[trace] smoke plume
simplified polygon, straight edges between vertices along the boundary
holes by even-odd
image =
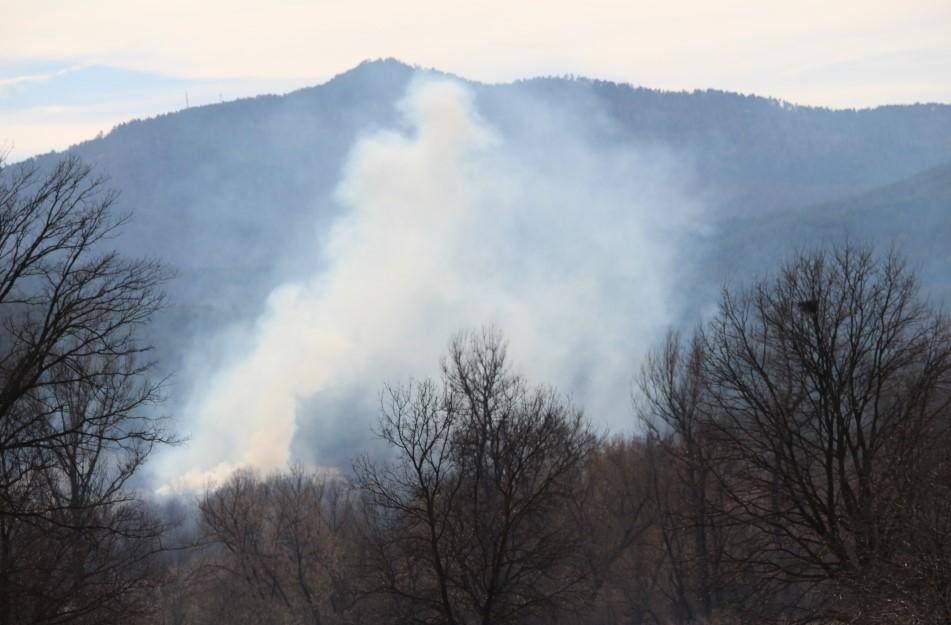
[[[534,381],[551,383],[574,397],[597,425],[615,429],[630,428],[629,384],[643,352],[672,319],[680,237],[697,219],[699,205],[684,192],[689,169],[660,147],[604,147],[591,137],[582,118],[524,102],[504,133],[481,118],[472,89],[454,80],[423,75],[414,80],[398,106],[404,126],[366,132],[353,146],[334,197],[343,211],[309,257],[298,262],[314,267],[312,278],[278,285],[269,297],[265,312],[248,329],[226,333],[218,364],[193,373],[193,392],[181,414],[190,443],[164,456],[158,467],[160,484],[199,486],[242,466],[275,471],[293,461],[332,466],[371,439],[372,410],[382,383],[432,374],[452,333],[493,323],[507,336],[515,367]],[[339,439],[345,453],[330,453]],[[360,401],[329,401],[344,396]]]

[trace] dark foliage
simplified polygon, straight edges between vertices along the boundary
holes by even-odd
[[[141,328],[162,303],[159,287],[166,274],[156,262],[126,260],[105,247],[122,222],[109,211],[114,198],[78,159],[66,158],[45,174],[29,164],[0,169],[0,564],[0,623],[120,623],[147,611],[147,587],[158,571],[153,565],[163,528],[135,497],[128,484],[156,444],[171,440],[153,410],[160,391],[142,357],[149,349],[137,339]]]

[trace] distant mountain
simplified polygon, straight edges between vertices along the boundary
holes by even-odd
[[[893,183],[842,199],[818,204],[767,216],[723,221],[719,226],[717,235],[706,242],[706,266],[723,280],[746,280],[755,271],[775,266],[781,258],[796,248],[804,249],[838,243],[848,238],[875,243],[881,250],[896,247],[918,271],[926,292],[936,300],[951,304],[951,161]],[[782,245],[764,244],[781,239]]]
[[[541,108],[560,124],[582,119],[590,140],[598,145],[663,148],[685,164],[685,182],[696,186],[707,205],[714,235],[704,238],[702,247],[720,270],[704,277],[716,281],[741,259],[758,257],[763,249],[783,249],[790,229],[814,232],[850,223],[877,238],[906,237],[918,254],[929,248],[940,261],[932,271],[947,276],[948,242],[947,165],[916,177],[906,178],[951,160],[951,104],[925,104],[858,110],[835,110],[798,106],[772,99],[717,91],[665,92],[596,80],[573,78],[538,78],[499,85],[471,84],[480,113],[504,135],[517,135],[526,124],[539,123]],[[106,135],[69,149],[95,165],[121,192],[121,209],[134,211],[134,218],[117,244],[127,252],[161,257],[179,270],[165,329],[186,337],[227,320],[254,314],[277,275],[286,276],[303,269],[287,264],[296,250],[313,247],[339,210],[331,196],[348,151],[358,134],[400,123],[394,105],[418,70],[394,60],[367,62],[321,85],[280,96],[265,96],[199,107],[120,125]],[[40,163],[51,163],[58,155],[39,156]],[[901,183],[869,191],[906,177]]]
[[[149,233],[145,248],[176,259],[186,266],[233,266],[233,250],[239,250],[244,263],[255,266],[272,262],[271,242],[293,232],[296,218],[324,199],[338,177],[340,165],[358,132],[397,123],[393,105],[416,70],[395,60],[367,62],[321,85],[280,96],[265,96],[194,108],[118,126],[105,137],[82,143],[70,150],[93,162],[122,190],[124,204],[137,212],[132,233]],[[665,92],[588,79],[540,78],[501,85],[472,84],[482,114],[504,131],[518,127],[526,113],[511,105],[526,97],[555,109],[597,118],[602,141],[619,144],[662,145],[692,162],[698,180],[715,191],[708,199],[718,216],[761,215],[846,196],[914,174],[951,158],[951,105],[890,106],[863,110],[833,110],[792,105],[776,100],[717,91]],[[230,244],[218,250],[202,249],[208,234],[221,238],[219,217],[228,217]],[[172,235],[156,239],[155,232]]]
[[[755,216],[844,196],[914,174],[951,158],[951,104],[925,104],[856,110],[837,110],[800,106],[773,99],[712,90],[688,92],[665,92],[602,81],[554,79],[550,77],[490,88],[504,102],[504,94],[525,90],[553,103],[586,98],[604,111],[618,142],[661,143],[695,159],[698,178],[719,188],[712,207],[722,216],[750,215]]]

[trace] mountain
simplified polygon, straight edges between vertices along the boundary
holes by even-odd
[[[713,207],[720,215],[761,215],[844,196],[914,174],[951,158],[951,106],[934,104],[905,106],[888,106],[859,110],[837,110],[800,106],[773,99],[718,91],[665,92],[602,81],[551,79],[537,79],[494,88],[501,95],[524,89],[544,100],[559,102],[587,99],[610,120],[619,142],[661,143],[694,158],[699,179],[714,182],[720,191]]]
[[[931,248],[939,259],[928,279],[947,275],[948,253],[939,236],[947,233],[947,162],[951,160],[951,104],[924,104],[857,110],[833,110],[795,105],[773,99],[718,91],[666,92],[583,78],[539,78],[497,85],[469,82],[479,111],[504,136],[518,136],[528,124],[583,124],[590,145],[662,149],[684,165],[685,184],[695,185],[706,206],[712,232],[700,242],[712,270],[697,279],[715,284],[739,262],[754,263],[767,250],[785,249],[789,230],[802,231],[802,241],[841,224],[856,224],[854,232],[885,240],[902,232],[917,252]],[[332,195],[349,149],[360,134],[401,124],[395,104],[419,70],[394,60],[367,62],[321,85],[280,96],[270,95],[199,107],[122,124],[106,135],[69,149],[92,164],[121,192],[121,208],[135,215],[116,244],[125,252],[161,257],[180,272],[170,291],[173,304],[159,331],[189,338],[233,319],[254,316],[276,278],[309,270],[292,264],[301,251],[313,247],[340,210]],[[37,157],[41,164],[53,163],[58,153]],[[544,152],[544,129],[536,134]]]
[[[226,215],[233,227],[234,244],[249,264],[270,263],[266,239],[287,233],[275,232],[326,195],[337,179],[342,160],[358,132],[396,124],[395,103],[416,71],[410,66],[391,60],[365,63],[321,85],[280,96],[265,96],[194,108],[118,126],[106,136],[75,146],[70,150],[95,163],[123,193],[124,203],[138,213],[132,231],[176,233],[156,252],[177,257],[189,265],[214,266],[223,261],[193,242],[209,230],[218,231],[218,216]],[[475,89],[479,110],[504,133],[525,120],[511,104],[527,98],[555,109],[599,117],[601,138],[605,143],[662,145],[692,161],[698,179],[717,189],[710,199],[716,214],[755,216],[843,197],[908,176],[951,159],[951,106],[934,104],[839,110],[797,106],[771,99],[716,91],[665,92],[588,79],[540,78],[501,85],[469,84]],[[183,222],[191,232],[181,233]]]
[[[709,270],[727,281],[732,276],[748,280],[751,268],[773,267],[786,254],[796,248],[806,249],[850,239],[873,242],[882,251],[894,246],[918,272],[926,292],[936,301],[951,303],[951,175],[950,161],[890,184],[844,198],[758,218],[747,218],[724,221],[720,224],[718,235],[708,241],[705,253]],[[764,245],[781,237],[782,245]]]

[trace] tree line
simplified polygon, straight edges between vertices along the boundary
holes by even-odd
[[[356,458],[350,470],[330,475],[297,467],[269,476],[243,470],[192,500],[154,501],[138,490],[134,481],[155,445],[176,443],[157,407],[163,388],[154,373],[143,328],[162,305],[161,285],[169,273],[155,262],[125,259],[109,251],[108,240],[124,222],[112,212],[114,198],[80,161],[68,158],[44,173],[27,164],[0,171],[0,625],[39,623],[247,624],[642,624],[811,623],[890,624],[951,622],[951,326],[941,311],[921,296],[915,274],[895,252],[882,254],[855,242],[797,254],[771,274],[742,289],[724,290],[717,312],[690,331],[673,330],[650,351],[632,386],[632,434],[601,435],[570,397],[512,370],[502,332],[492,328],[461,332],[451,339],[436,377],[384,387],[375,433],[386,443],[388,455]]]

